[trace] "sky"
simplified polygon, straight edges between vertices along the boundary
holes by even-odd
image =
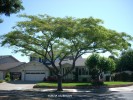
[[[51,16],[58,17],[64,17],[69,16],[77,18],[86,18],[90,17],[102,19],[104,22],[103,26],[104,26],[107,28],[115,30],[118,32],[125,32],[130,35],[133,36],[133,0],[22,0],[25,10],[22,11],[16,14],[13,14],[9,17],[8,17],[4,15],[0,15],[0,19],[1,17],[4,21],[4,22],[0,24],[0,35],[6,34],[14,29],[11,28],[17,24],[15,23],[22,20],[16,16],[22,14],[34,15],[43,14],[47,14]],[[23,56],[21,56],[21,53],[11,53],[13,52],[13,48],[4,47],[0,47],[0,55],[11,55],[15,57],[17,59],[22,62],[27,62],[29,61],[29,57]]]

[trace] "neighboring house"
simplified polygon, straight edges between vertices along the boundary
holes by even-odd
[[[87,67],[85,67],[85,62],[87,60],[81,57],[79,58],[78,58],[75,65],[76,65],[75,69],[69,74],[63,78],[65,81],[74,81],[72,80],[77,81],[85,81],[89,80],[90,76],[89,75],[89,71]],[[68,57],[66,57],[62,62],[62,64],[63,68],[62,66],[62,72],[63,74],[69,70],[72,66],[72,57],[70,56]],[[30,57],[30,61],[39,62],[42,64],[43,60],[44,59],[34,57]],[[49,76],[47,73],[48,76],[46,76],[46,79],[50,76],[54,76],[54,74],[48,70],[49,74]],[[59,65],[59,60],[57,60],[55,64],[58,68]]]
[[[0,80],[4,79],[7,72],[9,72],[11,76],[12,81],[13,80],[17,80],[15,79],[19,80],[34,81],[43,81],[44,77],[45,78],[47,79],[48,77],[54,75],[44,66],[46,65],[43,65],[42,61],[44,61],[40,58],[32,57],[30,57],[30,61],[29,63],[19,62],[18,60],[11,56],[0,56]],[[85,61],[86,60],[81,57],[78,60],[77,58],[76,64],[76,68],[72,71],[74,72],[72,72],[65,77],[64,76],[64,80],[72,80],[81,81],[86,80],[86,82],[89,78],[89,75],[87,67],[86,68],[84,63]],[[64,73],[71,67],[72,63],[71,57],[67,57],[62,63],[63,64],[62,73]],[[57,67],[58,65],[58,60],[56,63]]]
[[[0,80],[4,79],[7,72],[8,72],[10,71],[8,70],[13,68],[21,65],[25,63],[20,62],[12,56],[8,56],[10,55],[6,56],[0,56]]]
[[[43,77],[47,77],[49,75],[49,71],[48,70],[42,63],[35,61],[31,61],[28,63],[20,62],[12,56],[0,56],[0,80],[6,79],[5,78],[7,72],[8,73],[9,71],[12,80],[19,80],[34,81],[41,81],[45,78]]]

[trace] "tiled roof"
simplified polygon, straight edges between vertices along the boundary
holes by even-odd
[[[0,64],[0,70],[7,70],[13,68],[14,68],[23,64],[26,64],[23,62],[16,62],[12,63],[8,63]]]

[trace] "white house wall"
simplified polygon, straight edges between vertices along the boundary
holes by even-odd
[[[3,80],[3,73],[4,72],[0,71],[0,80]]]
[[[79,69],[81,70],[81,75],[78,75],[78,80],[81,81],[85,78],[89,81],[90,77],[89,73],[87,74],[84,73],[82,70],[82,67],[85,71],[89,72],[88,68],[84,66],[76,66],[75,69],[70,73],[67,76],[64,77],[64,79],[67,79],[67,80],[73,80],[74,78],[73,72],[75,72],[75,70],[76,68],[78,68],[78,74],[79,74]],[[62,72],[63,74],[66,73],[67,70],[69,70],[71,68],[71,65],[70,64],[65,64],[63,66]],[[64,72],[64,73],[63,72]]]

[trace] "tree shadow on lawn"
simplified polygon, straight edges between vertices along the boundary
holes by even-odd
[[[90,90],[93,91],[89,93],[87,92],[46,92],[30,91],[14,90],[9,91],[5,90],[0,90],[0,100],[46,100],[44,99],[49,100],[125,100],[122,94],[120,94],[116,92],[106,92],[106,88],[105,90],[103,90],[99,92],[94,92],[94,90]]]

